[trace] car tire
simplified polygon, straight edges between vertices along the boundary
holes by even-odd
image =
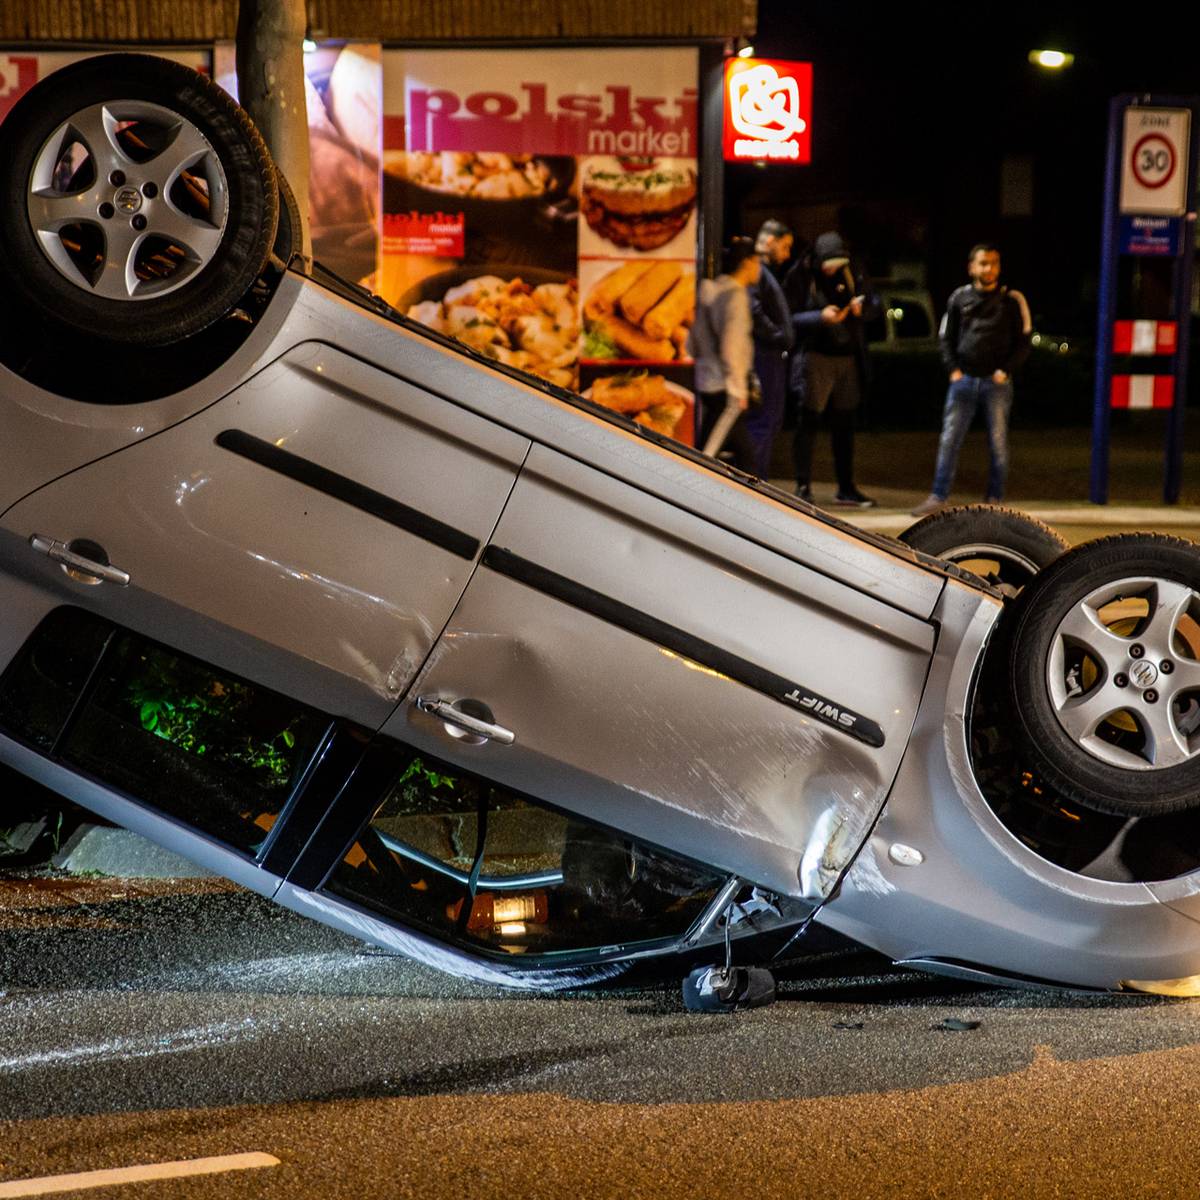
[[[120,344],[166,345],[201,331],[233,309],[268,262],[280,215],[275,168],[264,142],[246,114],[217,84],[182,64],[141,54],[113,54],[83,60],[52,74],[23,97],[0,127],[0,274],[4,286],[41,319]]]
[[[1068,543],[1046,524],[1017,510],[993,505],[970,505],[943,509],[920,520],[899,535],[899,540],[913,548],[969,570],[1014,596],[1036,573],[1054,561],[1068,549]]]
[[[1006,697],[1019,752],[1047,784],[1071,801],[1100,812],[1130,818],[1180,812],[1200,806],[1200,547],[1181,539],[1155,535],[1115,535],[1069,550],[1026,586],[1006,616],[1007,637],[1000,643],[1006,658]]]
[[[276,179],[279,197],[279,219],[272,252],[284,265],[288,264],[294,255],[301,252],[301,241],[303,225],[301,213],[294,191],[282,172],[276,169]]]

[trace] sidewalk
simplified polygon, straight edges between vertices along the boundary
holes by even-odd
[[[1200,540],[1200,428],[1186,439],[1181,504],[1170,506],[1162,504],[1163,452],[1162,421],[1147,421],[1113,435],[1110,463],[1110,497],[1107,505],[1093,505],[1087,500],[1090,474],[1090,432],[1085,429],[1015,429],[1010,436],[1010,477],[1006,505],[1030,513],[1054,527],[1072,544],[1119,531],[1163,532]],[[857,527],[895,536],[915,521],[910,511],[929,495],[937,437],[936,432],[862,431],[856,441],[856,475],[858,486],[879,503],[870,510],[845,509],[833,505],[835,490],[828,435],[822,430],[815,455],[813,493],[816,504]],[[954,491],[948,501],[955,505],[981,502],[986,486],[987,450],[983,430],[972,430],[964,446]],[[794,480],[789,476],[791,433],[784,433],[776,444],[771,483],[785,491],[794,492]]]

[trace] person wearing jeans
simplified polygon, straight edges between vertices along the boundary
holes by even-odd
[[[939,333],[941,356],[950,376],[931,494],[911,512],[916,516],[929,515],[945,505],[950,494],[962,444],[976,412],[982,407],[988,429],[990,461],[986,503],[999,503],[1004,497],[1008,466],[1008,422],[1013,398],[1012,375],[1026,360],[1031,350],[1031,322],[1027,303],[1020,292],[1000,285],[1000,254],[997,247],[987,242],[973,246],[968,261],[969,283],[951,294]]]
[[[755,447],[756,456],[754,473],[763,479],[768,478],[774,444],[783,426],[787,386],[787,357],[794,341],[791,312],[783,289],[795,237],[783,223],[775,219],[767,219],[760,228],[755,243],[755,249],[763,264],[759,281],[750,291],[754,349],[754,369],[761,383],[762,402],[748,411],[745,424]]]
[[[983,409],[988,433],[990,457],[987,498],[991,502],[997,502],[1003,497],[1008,465],[1007,430],[1013,395],[1011,380],[998,382],[993,378],[983,378],[963,375],[950,383],[946,397],[932,493],[943,502],[951,491],[960,451],[967,432],[978,409]]]

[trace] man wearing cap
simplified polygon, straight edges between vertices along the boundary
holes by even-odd
[[[750,289],[754,347],[754,369],[760,381],[762,402],[747,412],[746,427],[755,447],[755,472],[761,479],[768,477],[774,442],[783,425],[787,383],[787,355],[793,344],[794,336],[791,316],[782,284],[790,260],[794,237],[790,229],[779,220],[767,219],[759,228],[754,247],[763,264],[758,283]]]
[[[853,267],[848,249],[838,232],[825,232],[816,238],[809,263],[797,265],[789,274],[785,289],[792,311],[797,347],[789,372],[789,385],[799,398],[799,420],[793,444],[798,496],[810,501],[813,446],[822,413],[828,409],[837,486],[834,504],[841,507],[868,508],[876,502],[858,490],[854,480],[853,451],[855,414],[861,400],[867,366],[864,325],[879,315],[883,308],[862,270]]]
[[[942,357],[949,379],[931,494],[912,511],[913,516],[927,516],[943,507],[949,497],[962,444],[976,412],[982,406],[987,423],[990,457],[986,503],[998,503],[1003,499],[1008,463],[1007,428],[1013,398],[1012,375],[1027,359],[1031,350],[1031,320],[1028,306],[1022,293],[1000,285],[1000,251],[994,244],[980,243],[971,248],[967,266],[971,282],[952,293],[939,332]]]

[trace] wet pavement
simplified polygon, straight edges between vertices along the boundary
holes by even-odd
[[[77,1193],[119,1196],[667,1196],[873,1196],[1184,1195],[1200,1176],[1192,1128],[1200,1089],[1200,1001],[980,989],[893,969],[881,959],[829,942],[820,956],[787,972],[773,1008],[731,1016],[689,1016],[674,981],[563,996],[534,996],[467,984],[380,953],[217,880],[0,879],[0,1197],[22,1179],[248,1153],[268,1154],[279,1164]]]

